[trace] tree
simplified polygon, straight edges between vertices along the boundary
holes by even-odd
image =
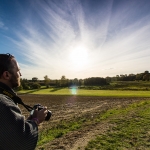
[[[44,82],[46,87],[49,88],[50,82],[50,80],[47,75],[45,76],[44,77]]]
[[[76,77],[73,81],[73,84],[77,86],[79,83],[78,79]]]
[[[84,79],[84,85],[87,86],[98,86],[107,85],[108,84],[105,78],[97,77],[92,77],[90,78]]]
[[[146,70],[144,73],[145,74],[149,74],[149,71]]]
[[[83,79],[79,79],[79,86],[85,85],[84,84],[84,80]]]
[[[60,86],[62,86],[63,87],[68,86],[68,81],[64,75],[63,75],[60,80]]]
[[[37,77],[33,77],[32,80],[33,82],[37,82],[38,80],[38,78]]]
[[[109,83],[111,82],[111,77],[107,76],[106,78],[106,82]]]
[[[116,78],[118,82],[119,80],[119,75],[116,75]]]
[[[23,88],[21,84],[19,87],[15,88],[15,91],[19,91],[24,89]]]
[[[137,81],[142,80],[143,76],[143,74],[141,73],[136,75],[136,79]]]
[[[63,75],[61,78],[61,80],[65,80],[67,78]]]
[[[41,85],[39,83],[35,82],[31,84],[31,88],[34,89],[40,89]]]
[[[55,82],[57,87],[60,86],[60,81],[56,79]]]
[[[21,84],[24,90],[29,90],[30,88],[29,84],[30,84],[28,80],[26,79],[21,79]]]
[[[149,74],[145,74],[143,77],[144,82],[145,81],[149,81],[150,79],[150,75]]]

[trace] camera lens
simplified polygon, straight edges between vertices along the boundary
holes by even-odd
[[[51,111],[48,110],[47,115],[45,118],[45,121],[48,121],[50,118],[52,114]]]

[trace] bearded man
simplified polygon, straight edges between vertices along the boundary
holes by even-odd
[[[30,116],[26,121],[25,116],[23,116],[19,107],[18,108],[18,103],[20,103],[26,106],[16,94],[13,90],[13,88],[20,86],[20,79],[21,75],[19,66],[14,56],[13,56],[9,54],[0,54],[0,150],[34,150],[36,146],[38,138],[38,125],[44,121],[47,113],[47,107],[45,107],[41,110],[40,111],[36,110],[33,112],[32,117]]]

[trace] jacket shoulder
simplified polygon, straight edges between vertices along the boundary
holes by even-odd
[[[15,104],[11,98],[3,94],[0,94],[0,103],[14,103]]]

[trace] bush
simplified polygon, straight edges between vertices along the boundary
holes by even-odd
[[[40,89],[41,85],[38,83],[32,83],[31,88],[34,89]]]
[[[31,87],[27,84],[23,84],[23,86],[22,86],[24,90],[29,90],[30,88]]]
[[[15,91],[19,91],[24,89],[23,88],[21,84],[20,86],[15,89]]]

